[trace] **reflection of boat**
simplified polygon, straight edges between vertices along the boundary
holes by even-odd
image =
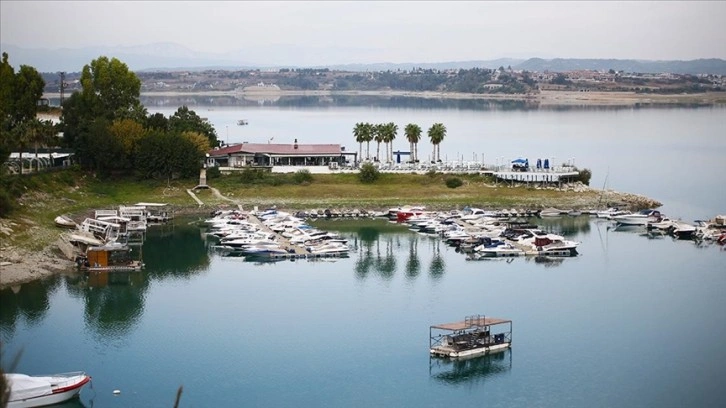
[[[78,395],[84,385],[90,381],[91,377],[82,372],[72,372],[43,376],[31,376],[23,374],[18,374],[10,373],[5,375],[10,387],[10,391],[7,408],[26,407],[37,407],[61,403],[66,401]]]
[[[475,315],[466,317],[464,321],[459,322],[439,324],[430,326],[430,354],[438,357],[461,358],[494,353],[503,351],[511,347],[512,335],[512,320]]]
[[[430,364],[429,369],[431,377],[439,381],[449,384],[456,384],[472,382],[478,380],[482,380],[510,370],[512,363],[512,349],[504,352],[485,356],[479,356],[467,358],[451,359],[444,359],[436,358],[430,359]]]
[[[63,215],[58,215],[54,220],[56,226],[62,228],[68,228],[73,229],[77,228],[77,224],[70,217]]]
[[[241,125],[240,126],[244,125],[248,125],[248,121],[244,119],[241,119],[237,121],[237,125]]]

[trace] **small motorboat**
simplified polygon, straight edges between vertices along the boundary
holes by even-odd
[[[245,119],[239,119],[237,122],[237,124],[241,126],[248,125],[248,121]]]
[[[58,215],[54,220],[56,226],[62,228],[68,228],[73,229],[77,228],[77,226],[76,222],[69,217],[65,215]]]
[[[32,376],[23,374],[9,373],[5,375],[10,388],[10,391],[7,408],[38,407],[61,403],[77,396],[84,385],[91,381],[91,377],[84,372],[71,372],[42,376]]]

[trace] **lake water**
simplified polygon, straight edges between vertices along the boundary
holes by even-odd
[[[424,161],[431,157],[433,149],[425,133],[433,123],[440,122],[447,127],[447,135],[441,145],[441,159],[447,161],[483,161],[489,164],[509,163],[513,158],[524,157],[534,164],[537,158],[549,158],[555,163],[573,162],[576,166],[592,170],[591,186],[645,195],[664,204],[661,210],[672,218],[681,218],[688,221],[713,217],[726,206],[726,193],[722,175],[726,169],[726,106],[653,108],[637,107],[564,107],[536,108],[520,102],[461,101],[430,100],[418,98],[336,98],[300,97],[258,102],[232,98],[174,98],[148,97],[143,101],[150,112],[160,112],[170,116],[182,104],[186,104],[200,116],[205,117],[215,126],[219,139],[228,143],[293,143],[295,139],[302,143],[339,143],[349,151],[359,151],[352,132],[357,122],[382,123],[395,122],[400,131],[393,145],[394,150],[409,151],[409,144],[402,132],[407,123],[416,123],[423,129],[418,156]],[[248,119],[249,125],[237,126],[238,119]],[[376,155],[376,143],[370,143],[371,155]]]
[[[141,273],[59,277],[0,291],[0,334],[3,344],[3,366],[22,351],[16,371],[34,374],[85,369],[94,381],[71,406],[130,407],[172,407],[177,387],[184,385],[181,406],[357,407],[486,406],[521,407],[648,406],[669,407],[725,405],[726,339],[726,251],[717,245],[642,236],[638,231],[613,231],[609,223],[584,217],[533,220],[544,228],[581,242],[578,257],[546,262],[530,258],[498,261],[470,261],[436,238],[420,235],[384,221],[328,222],[317,225],[346,234],[355,249],[349,258],[314,262],[302,260],[258,264],[215,253],[190,218],[150,230],[142,250],[147,269]],[[576,165],[593,169],[593,184],[603,185],[607,173],[610,188],[643,194],[663,201],[665,214],[690,220],[724,214],[724,108],[542,110],[518,106],[391,106],[383,103],[286,106],[279,101],[269,104],[192,107],[215,124],[223,140],[228,126],[231,142],[298,139],[310,143],[341,143],[354,150],[352,127],[358,121],[417,123],[423,128],[440,121],[449,128],[441,153],[452,156],[475,144],[479,156],[575,157]],[[472,314],[513,319],[512,351],[495,356],[453,363],[428,358],[428,326],[457,320]],[[173,112],[177,107],[160,106],[149,111]],[[234,124],[241,117],[250,121],[248,127]],[[421,157],[431,147],[421,143]]]

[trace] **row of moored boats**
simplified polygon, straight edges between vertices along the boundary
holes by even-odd
[[[212,216],[204,221],[207,227],[206,235],[218,240],[217,248],[229,251],[234,254],[252,258],[276,258],[336,256],[347,256],[351,249],[347,244],[347,239],[338,234],[315,228],[306,223],[305,219],[297,217],[289,213],[275,209],[269,209],[259,212],[253,212],[249,213],[237,210],[215,211]]]
[[[458,251],[467,254],[468,259],[480,259],[523,256],[564,257],[576,256],[579,242],[569,240],[560,235],[542,230],[536,225],[521,222],[517,223],[511,222],[510,218],[496,212],[473,208],[443,212],[431,212],[419,207],[390,209],[386,216],[392,221],[407,224],[412,231],[439,236],[449,245],[456,247]]]
[[[673,219],[668,217],[660,211],[652,209],[647,209],[635,212],[620,211],[614,208],[598,214],[598,218],[605,218],[611,220],[616,223],[616,228],[642,228],[646,230],[651,234],[670,235],[679,239],[689,239],[711,241],[721,244],[726,243],[726,216],[717,216],[712,220],[695,220],[692,224],[678,219]]]

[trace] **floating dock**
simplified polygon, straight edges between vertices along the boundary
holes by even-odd
[[[466,316],[463,321],[439,324],[430,326],[430,355],[438,357],[455,358],[453,359],[472,357],[480,355],[496,353],[511,348],[512,338],[512,320],[488,317],[481,315]]]

